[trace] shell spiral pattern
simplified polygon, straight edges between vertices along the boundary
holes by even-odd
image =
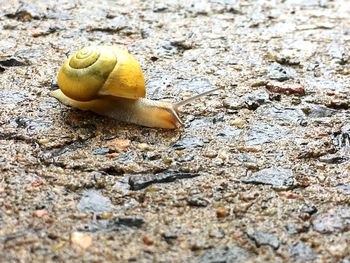
[[[65,61],[58,74],[58,84],[62,92],[68,97],[74,100],[81,101],[89,101],[104,96],[109,96],[134,99],[145,97],[145,80],[140,66],[136,59],[126,51],[117,47],[111,46],[90,46],[79,50]]]

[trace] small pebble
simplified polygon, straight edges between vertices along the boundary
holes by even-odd
[[[241,98],[237,98],[237,97],[235,98],[228,98],[224,100],[223,101],[223,106],[228,109],[235,110],[240,110],[238,109],[246,108],[247,106]]]
[[[219,151],[218,156],[221,160],[227,160],[229,157],[229,153],[225,151]]]
[[[53,245],[52,248],[54,251],[58,251],[63,248],[66,244],[66,242],[62,241],[60,242],[59,242]]]
[[[13,215],[13,211],[11,210],[5,210],[5,212],[4,213],[8,216],[12,216]]]
[[[316,208],[317,207],[311,204],[304,204],[301,209],[301,212],[304,213],[311,215],[312,215],[316,213],[317,213],[318,209]]]
[[[198,196],[191,196],[193,197],[188,197],[187,200],[188,205],[198,207],[204,207],[208,206],[209,202],[208,200],[202,197]]]
[[[154,244],[154,240],[153,240],[150,238],[146,236],[144,236],[142,240],[143,240],[143,241],[146,245],[150,245]]]
[[[124,151],[130,146],[131,142],[129,139],[114,139],[116,140],[109,141],[105,146],[105,147],[109,147],[115,149],[115,150]]]
[[[38,142],[39,144],[44,145],[49,143],[51,141],[48,139],[39,139]]]
[[[266,86],[267,82],[268,81],[263,80],[259,80],[251,84],[251,87],[254,88],[265,86]]]
[[[216,214],[218,218],[223,218],[227,216],[228,214],[227,210],[224,208],[219,208],[216,210]]]
[[[165,158],[167,157],[163,158],[164,165],[165,164],[170,165],[173,161],[173,159],[171,158]]]
[[[37,210],[33,212],[33,217],[41,218],[46,217],[48,216],[48,212],[45,210]]]
[[[288,95],[293,94],[305,95],[305,89],[302,85],[298,84],[286,84],[276,81],[270,81],[272,82],[267,83],[266,88],[271,92],[279,93]]]
[[[78,220],[82,219],[87,218],[89,215],[86,213],[74,213],[70,215],[70,218],[75,219],[80,219]]]
[[[110,219],[113,217],[113,214],[108,212],[104,212],[100,214],[96,217],[99,219],[105,220]]]
[[[277,193],[279,194],[278,195],[285,198],[290,199],[297,199],[299,197],[298,194],[294,193],[290,191],[281,191]]]
[[[239,118],[235,118],[237,119],[231,120],[229,124],[232,126],[241,127],[247,124],[247,122],[243,119]]]
[[[109,158],[116,158],[120,156],[120,154],[115,152],[111,152],[113,153],[107,153],[105,156]]]
[[[149,146],[147,143],[139,143],[136,147],[141,150],[143,151],[147,151],[151,150],[150,144]]]
[[[209,235],[209,237],[214,238],[216,238],[221,239],[225,237],[225,231],[223,229],[219,228],[218,229],[214,229],[210,230]]]
[[[45,184],[41,181],[35,181],[31,183],[31,186],[34,187],[38,187],[43,185]]]
[[[218,155],[216,151],[210,150],[206,151],[202,154],[204,157],[210,158],[214,158]]]
[[[337,258],[341,258],[345,257],[348,252],[348,246],[345,241],[344,243],[339,243],[328,246],[327,250],[333,257]]]
[[[73,232],[71,235],[71,242],[73,246],[83,249],[86,249],[92,245],[92,238],[89,234],[81,232]]]

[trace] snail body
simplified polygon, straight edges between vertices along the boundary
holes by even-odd
[[[50,94],[62,103],[69,106],[83,110],[89,110],[101,115],[108,116],[118,120],[149,127],[153,127],[173,129],[183,125],[179,115],[179,108],[199,97],[215,91],[216,89],[208,91],[178,103],[165,102],[152,100],[145,98],[146,93],[144,76],[141,67],[135,58],[126,51],[114,46],[94,46],[83,48],[66,60],[60,69],[57,77],[59,88]]]

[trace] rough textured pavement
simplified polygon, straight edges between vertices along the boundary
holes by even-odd
[[[349,118],[350,92],[350,2],[345,0],[227,1],[85,1],[2,1],[0,10],[0,262],[81,262],[250,262],[350,262],[350,127]],[[66,107],[47,95],[57,87],[56,76],[58,69],[68,54],[90,44],[114,44],[128,49],[141,62],[147,81],[147,97],[177,101],[215,87],[225,87],[224,91],[207,96],[184,108],[182,116],[185,125],[177,130],[152,129],[124,123]]]

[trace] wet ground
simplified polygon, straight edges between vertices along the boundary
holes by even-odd
[[[2,1],[0,9],[0,235],[0,262],[78,261],[97,262],[286,262],[291,261],[350,262],[350,113],[350,2],[345,0],[230,1],[102,1]],[[66,55],[90,44],[113,44],[125,47],[140,61],[147,80],[147,97],[177,101],[215,87],[225,87],[224,91],[216,93],[199,100],[183,109],[184,126],[177,130],[152,129],[124,123],[66,107],[47,95],[56,87],[56,74]]]

